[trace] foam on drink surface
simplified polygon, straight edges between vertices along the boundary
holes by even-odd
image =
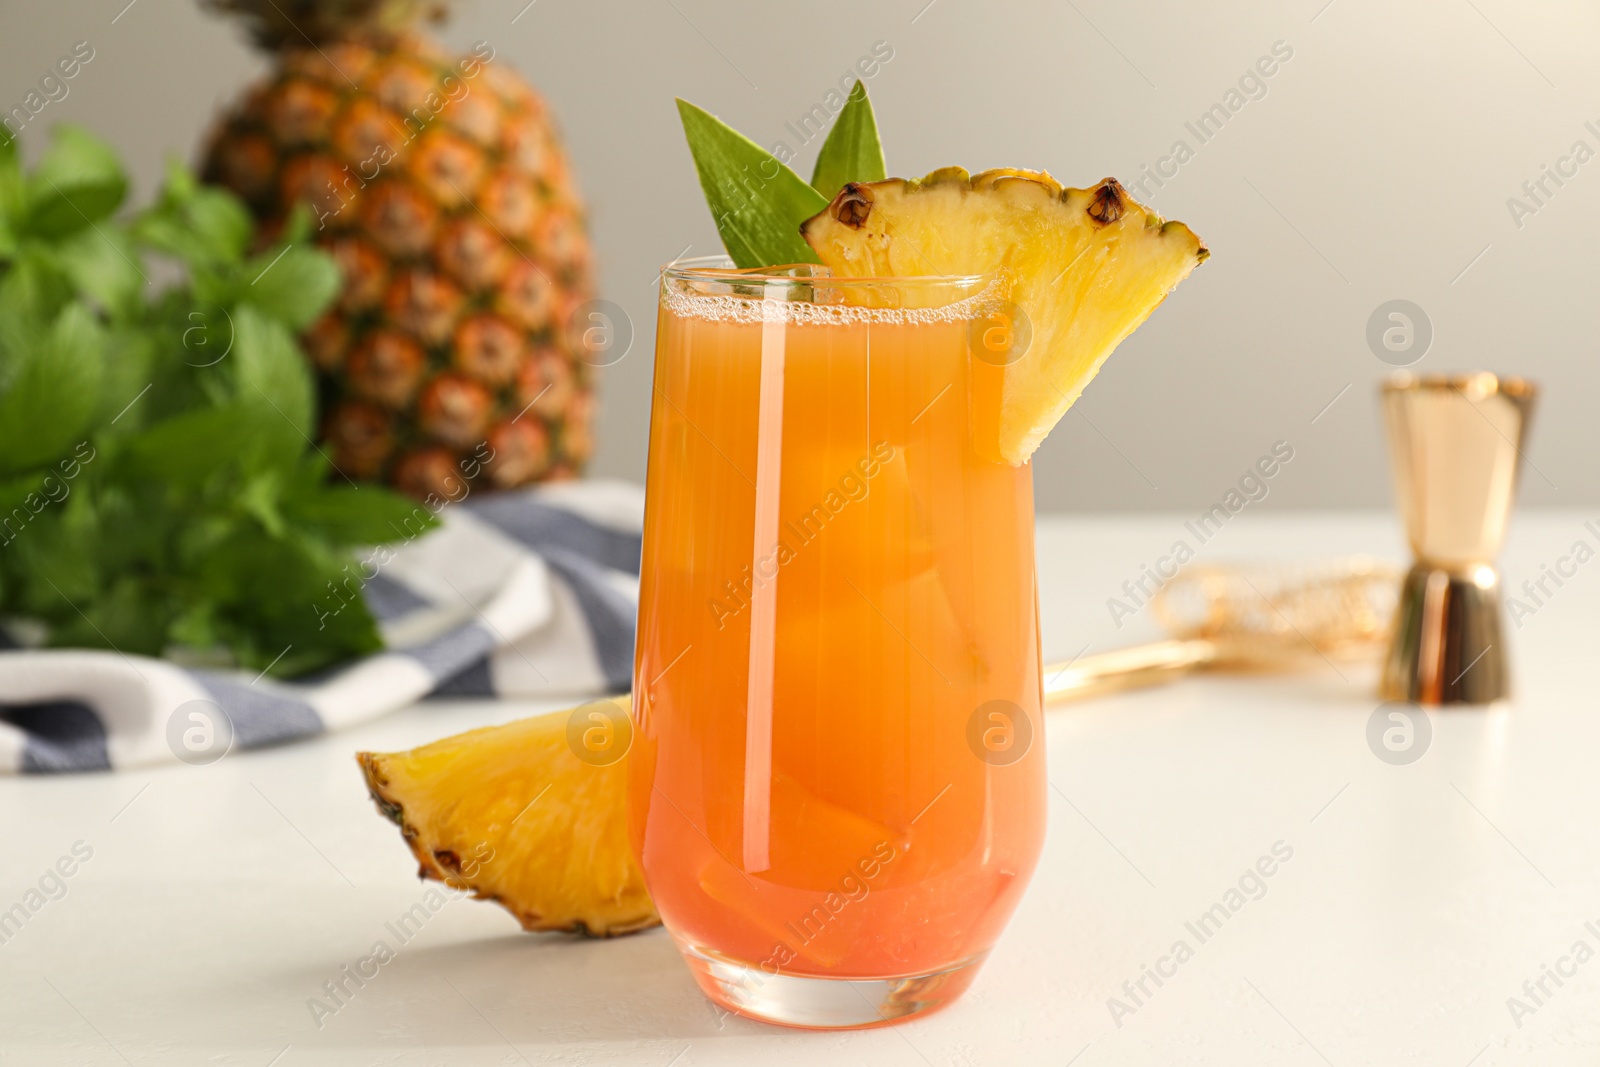
[[[964,322],[982,318],[1003,303],[997,283],[971,296],[936,307],[879,307],[847,302],[851,289],[821,285],[810,287],[812,299],[767,299],[758,294],[688,292],[681,284],[669,281],[662,305],[674,316],[714,322],[759,323],[778,322],[799,326],[911,325]]]

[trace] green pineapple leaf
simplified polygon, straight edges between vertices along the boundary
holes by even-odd
[[[863,82],[858,79],[821,148],[810,184],[821,195],[831,200],[845,184],[852,182],[863,183],[881,181],[887,177],[886,165],[872,107]]]
[[[705,196],[727,252],[739,269],[820,261],[798,231],[802,222],[824,209],[829,201],[770,153],[711,114],[681,99],[676,102]]]

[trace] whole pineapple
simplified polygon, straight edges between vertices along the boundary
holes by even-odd
[[[466,56],[452,57],[415,31],[421,20],[442,18],[444,4],[419,0],[201,0],[205,7],[244,16],[256,41],[276,57],[276,68],[223,117],[205,152],[204,175],[245,197],[269,241],[298,202],[311,207],[316,241],[334,255],[346,275],[342,298],[304,339],[319,372],[323,436],[336,467],[352,478],[385,479],[418,497],[460,498],[469,483],[501,488],[577,474],[591,452],[592,376],[577,347],[582,329],[567,329],[577,308],[592,297],[592,263],[580,202],[543,101],[481,42]]]

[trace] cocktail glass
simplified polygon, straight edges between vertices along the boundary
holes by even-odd
[[[935,1009],[966,989],[1017,905],[1041,848],[1046,807],[1030,468],[991,459],[1009,321],[989,279],[979,277],[836,279],[811,266],[744,271],[703,259],[666,268],[660,295],[636,664],[629,826],[654,902],[705,993],[724,1008],[771,1022],[814,1028],[870,1027]]]

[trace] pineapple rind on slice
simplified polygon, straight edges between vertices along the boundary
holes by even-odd
[[[1009,300],[1027,316],[1032,342],[1004,371],[997,419],[985,420],[997,428],[999,458],[1016,465],[1024,464],[1118,345],[1209,252],[1199,238],[1182,222],[1169,222],[1133,200],[1115,179],[1107,178],[1088,189],[1065,188],[1045,171],[991,169],[972,176],[960,167],[946,167],[914,180],[897,179],[845,186],[827,209],[802,224],[803,236],[835,275],[858,277],[995,274],[1005,280]]]
[[[378,810],[397,824],[420,865],[419,875],[500,903],[529,931],[571,931],[595,937],[617,936],[660,924],[631,848],[626,826],[627,760],[600,767],[579,760],[567,746],[567,710],[496,726],[474,730],[401,753],[359,753],[357,757]]]

